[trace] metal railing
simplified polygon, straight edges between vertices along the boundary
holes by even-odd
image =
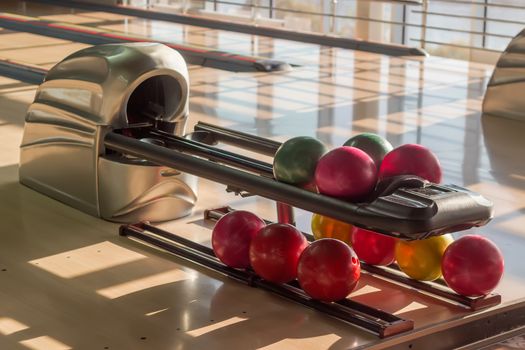
[[[439,52],[457,56],[459,51],[470,59],[481,53],[499,53],[515,35],[525,27],[525,1],[521,5],[516,2],[512,3],[508,0],[342,0],[319,0],[315,1],[287,0],[203,0],[196,1],[186,0],[146,0],[143,5],[153,8],[157,7],[162,3],[164,7],[176,4],[181,12],[188,13],[198,12],[205,16],[222,16],[234,21],[238,20],[262,26],[267,25],[280,26],[284,29],[311,31],[336,36],[356,37],[367,40],[422,47],[431,52]],[[298,29],[298,23],[304,26]]]

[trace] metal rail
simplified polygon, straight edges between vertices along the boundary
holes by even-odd
[[[211,134],[215,142],[221,142],[239,147],[259,153],[269,156],[273,156],[277,150],[282,145],[279,142],[253,135],[248,134],[233,130],[202,122],[198,122],[193,129],[198,132],[205,132]]]
[[[408,239],[421,239],[433,235],[439,235],[485,224],[492,218],[493,213],[492,204],[478,195],[457,187],[432,185],[427,186],[420,181],[401,179],[397,186],[387,183],[385,189],[373,194],[368,202],[353,203],[311,192],[273,179],[269,165],[244,157],[236,157],[231,154],[223,153],[218,149],[210,149],[209,146],[197,147],[186,142],[178,142],[174,137],[165,138],[156,131],[148,128],[142,132],[147,136],[154,136],[165,143],[169,142],[169,147],[143,142],[138,139],[113,132],[107,134],[104,141],[106,148],[118,152],[131,155],[220,183],[239,190],[327,216],[388,235]],[[256,170],[249,168],[254,164],[259,164]],[[260,176],[265,173],[269,176]]]
[[[37,18],[26,17],[22,19],[7,13],[0,13],[0,27],[17,31],[27,32],[52,37],[95,45],[117,43],[125,43],[141,41],[144,42],[150,42],[154,40],[146,37],[142,38],[135,36],[128,36],[124,34],[102,31],[97,31],[93,30],[89,27],[82,27],[48,21],[41,20]],[[187,63],[237,72],[276,71],[291,69],[291,65],[285,62],[274,60],[248,56],[233,54],[225,52],[165,42],[161,42],[167,46],[178,51],[183,57]]]
[[[224,274],[250,286],[272,292],[280,296],[318,311],[371,332],[383,338],[411,330],[415,327],[413,322],[383,311],[348,299],[344,299],[333,303],[326,303],[312,299],[306,295],[295,281],[284,284],[277,284],[263,280],[250,270],[235,269],[225,265],[217,259],[211,249],[180,236],[163,230],[147,223],[141,223],[133,225],[122,225],[119,231],[121,236],[128,236],[160,248],[177,256],[199,264],[217,272]]]
[[[213,2],[214,4],[233,5],[231,6],[245,7],[247,6],[251,9],[259,9],[271,11],[272,15],[269,16],[269,18],[274,18],[273,13],[278,12],[284,12],[302,15],[306,15],[328,17],[347,19],[363,19],[374,22],[393,23],[389,21],[376,20],[378,19],[350,16],[337,14],[337,13],[333,11],[327,12],[317,12],[301,10],[271,6],[268,6],[256,4],[245,4],[228,1],[221,0],[217,1],[213,0],[204,0],[204,2]],[[404,1],[400,0],[367,0],[372,2],[391,3],[403,4],[408,5],[420,5],[424,2],[420,1],[412,1],[408,0]],[[336,8],[337,2],[331,2],[333,8]]]
[[[235,153],[224,150],[219,150],[204,143],[194,141],[158,130],[151,129],[143,136],[151,137],[155,137],[162,141],[168,148],[175,148],[181,151],[189,151],[192,155],[200,156],[212,161],[219,161],[224,164],[234,166],[266,177],[273,178],[273,170],[272,165],[264,162]]]
[[[493,22],[508,24],[512,24],[523,25],[525,26],[525,22],[521,21],[517,21],[498,18],[481,17],[479,16],[464,15],[449,13],[444,13],[432,11],[418,11],[416,10],[412,12],[419,14],[423,14],[427,16],[431,15],[434,16],[439,16],[451,18],[465,19],[480,20],[480,21]],[[447,28],[436,27],[444,30]]]
[[[326,35],[321,33],[292,31],[285,29],[236,22],[232,21],[217,20],[208,18],[204,15],[192,16],[184,14],[170,13],[153,10],[130,6],[117,6],[98,3],[94,4],[79,0],[66,1],[60,0],[28,0],[28,1],[89,10],[103,11],[136,17],[173,22],[177,23],[245,33],[255,35],[260,35],[284,39],[317,44],[325,46],[331,46],[377,53],[394,56],[427,56],[426,52],[419,48],[407,47],[402,44],[367,41],[359,39],[349,38],[333,35]],[[271,9],[272,17],[275,12],[275,6]],[[338,14],[333,10],[330,16]],[[214,11],[219,9],[214,7]]]
[[[456,4],[477,5],[484,6],[490,8],[499,8],[518,9],[523,10],[524,6],[520,5],[504,4],[500,3],[488,2],[485,0],[481,0],[482,2],[471,1],[465,0],[430,0],[434,2],[449,3]]]
[[[501,48],[490,47],[491,43],[487,38],[491,37],[505,39],[511,39],[515,33],[504,34],[488,32],[489,23],[498,23],[525,26],[525,22],[517,20],[511,20],[489,16],[491,8],[513,11],[518,10],[525,10],[525,6],[489,2],[488,0],[477,1],[455,0],[404,0],[355,0],[356,5],[359,2],[371,2],[388,3],[402,7],[400,18],[392,18],[388,19],[358,16],[354,15],[347,15],[338,10],[342,4],[335,1],[330,1],[328,6],[320,9],[319,11],[279,7],[272,1],[267,4],[260,4],[254,1],[242,4],[237,2],[225,0],[203,0],[203,3],[212,3],[214,12],[221,12],[220,5],[248,8],[254,14],[261,15],[273,20],[277,13],[287,13],[302,16],[319,17],[327,20],[328,27],[323,30],[335,35],[335,20],[350,21],[362,21],[370,23],[384,24],[399,27],[401,32],[399,41],[392,39],[392,42],[405,45],[415,41],[420,43],[421,47],[425,48],[427,43],[437,45],[462,48],[484,50],[489,52],[501,51]],[[426,25],[436,17],[445,17],[481,21],[480,30],[453,29],[446,25]],[[429,31],[446,32],[457,32],[481,37],[481,45],[469,44],[461,45],[452,40],[446,41],[433,39]],[[438,4],[465,5],[482,8],[479,16],[471,15],[461,15],[448,10],[441,12],[433,10]],[[414,37],[415,32],[408,29],[419,29],[419,39],[407,40],[408,37]],[[419,19],[414,21],[412,15],[418,15]],[[259,18],[252,15],[254,23]]]
[[[236,22],[234,18],[230,21],[225,21],[210,19],[208,13],[200,13],[196,16],[182,15],[161,12],[155,9],[154,1],[148,1],[145,9],[124,6],[94,5],[81,1],[41,0],[30,1],[41,2],[84,8],[97,6],[106,11],[116,11],[123,14],[195,25],[207,26],[211,28],[236,31],[320,44],[381,53],[392,55],[425,55],[426,44],[462,49],[472,49],[490,52],[500,52],[508,41],[514,36],[514,31],[504,34],[489,30],[489,24],[504,24],[518,26],[525,26],[525,22],[520,20],[505,19],[505,16],[491,16],[491,9],[511,11],[525,10],[525,5],[520,5],[496,3],[485,0],[478,1],[452,0],[355,0],[355,4],[362,2],[390,3],[394,6],[401,6],[400,14],[387,18],[376,18],[371,13],[367,16],[361,16],[345,14],[341,9],[343,2],[328,1],[326,7],[316,10],[285,8],[277,5],[274,0],[263,4],[254,1],[243,3],[227,0],[203,0],[201,4],[212,4],[210,10],[220,13],[221,5],[247,8],[252,11],[252,23],[247,24]],[[399,34],[382,42],[368,42],[342,37],[337,31],[336,19],[341,23],[363,22],[392,26]],[[258,22],[261,14],[261,19],[267,18],[273,20],[283,12],[304,17],[321,18],[324,27],[320,34],[288,31],[284,29],[267,27]],[[444,22],[440,25],[438,17],[454,18],[480,22],[479,29],[453,29]],[[469,39],[464,44],[453,37],[446,40],[437,37],[440,32],[447,33],[456,32],[481,38],[478,44]],[[462,15],[454,12],[455,5],[470,6],[480,9],[478,15]],[[408,47],[402,48],[394,45],[409,45],[417,41],[422,49]],[[451,5],[444,10],[435,10],[438,4]],[[489,40],[491,38],[505,39],[497,42]]]
[[[424,40],[413,38],[409,40],[428,44],[426,43],[453,47],[464,49],[470,49],[474,48],[473,46],[450,43],[438,41],[428,40]],[[487,48],[478,48],[485,51],[492,52],[500,52],[500,50]]]
[[[369,215],[356,214],[359,208],[357,205],[314,193],[270,179],[202,159],[164,147],[140,141],[134,138],[125,136],[110,132],[106,137],[104,142],[106,147],[115,151],[149,160],[154,163],[163,165],[233,187],[243,189],[251,193],[267,198],[287,203],[291,205],[334,217],[343,221],[349,221],[360,222],[364,225],[374,226],[382,219]]]
[[[401,21],[389,20],[358,16],[352,16],[337,14],[336,8],[337,2],[332,3],[332,13],[320,12],[304,11],[286,8],[270,7],[271,13],[278,11],[302,15],[329,17],[333,19],[342,19],[394,25],[395,26],[402,26],[402,35],[401,44],[406,44],[406,27],[417,28],[421,28],[421,39],[411,41],[419,41],[424,48],[426,43],[430,43],[458,47],[457,45],[446,45],[450,43],[426,40],[427,30],[434,30],[448,32],[459,32],[467,34],[478,35],[482,35],[482,44],[480,48],[474,45],[464,45],[460,47],[486,49],[488,36],[511,39],[514,35],[505,35],[487,32],[488,23],[500,23],[521,25],[525,25],[525,22],[488,17],[488,8],[496,8],[517,10],[518,9],[525,10],[524,6],[491,3],[486,0],[482,2],[457,1],[453,0],[434,0],[431,2],[425,0],[413,2],[395,1],[386,1],[378,0],[375,2],[385,2],[403,4],[403,14]],[[481,32],[470,30],[452,29],[446,26],[427,26],[428,16],[441,16],[483,21]],[[431,4],[441,3],[470,5],[483,7],[483,16],[467,16],[455,14],[450,12],[444,13],[428,10]],[[422,15],[421,23],[412,23],[408,21],[406,13],[407,9],[405,5],[422,5],[422,11],[412,6],[410,9],[411,13]],[[269,9],[269,6],[263,6],[256,4],[241,4],[229,1],[213,0],[214,4],[223,4],[233,6],[248,6],[255,9]],[[495,51],[488,48],[487,51]]]
[[[6,60],[0,60],[0,75],[7,77],[25,82],[31,84],[40,84],[43,82],[44,78],[47,73],[47,70],[42,68],[19,63],[14,61]]]

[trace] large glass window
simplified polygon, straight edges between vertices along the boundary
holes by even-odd
[[[405,45],[424,48],[431,54],[465,59],[490,60],[506,47],[511,38],[525,27],[525,0],[520,0],[123,0],[127,4],[165,11],[171,11],[202,15],[217,19],[263,26],[277,27],[295,31],[327,34],[347,38]]]

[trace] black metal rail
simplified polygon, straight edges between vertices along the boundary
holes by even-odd
[[[283,202],[312,211],[317,211],[321,214],[330,215],[339,220],[359,222],[373,226],[377,220],[382,218],[357,214],[358,206],[354,204],[343,202],[339,200],[309,192],[274,180],[259,176],[203,159],[161,146],[143,142],[136,139],[111,132],[106,135],[104,143],[107,148],[121,153],[143,158],[159,164],[174,168],[181,171],[190,173],[217,182],[234,187],[243,189],[249,192],[267,198]]]
[[[272,164],[267,163],[251,158],[235,153],[224,150],[220,150],[202,142],[198,142],[181,137],[158,130],[152,129],[148,129],[144,136],[153,137],[163,141],[168,148],[175,148],[181,151],[186,151],[194,155],[207,158],[212,161],[218,161],[224,164],[235,166],[239,168],[253,172],[273,179]]]
[[[34,67],[7,60],[0,60],[0,75],[14,79],[31,84],[38,84],[42,83],[48,70],[42,68]]]
[[[278,148],[281,146],[281,143],[276,141],[253,135],[233,130],[202,122],[198,122],[194,127],[195,131],[205,132],[211,135],[211,139],[215,142],[221,142],[273,157]]]
[[[378,309],[347,299],[332,303],[321,302],[310,298],[302,291],[296,281],[285,284],[276,284],[263,280],[250,270],[241,270],[228,267],[218,260],[211,249],[172,233],[163,230],[147,223],[142,223],[133,225],[121,225],[119,235],[131,237],[160,248],[177,256],[202,265],[210,269],[228,276],[248,285],[272,292],[280,296],[321,312],[369,331],[382,338],[412,330],[414,326],[413,321],[404,319]]]
[[[371,265],[361,262],[361,269],[366,271],[371,274],[393,281],[407,287],[414,288],[429,295],[466,307],[472,310],[478,310],[494,306],[501,303],[501,295],[493,293],[480,297],[468,297],[460,295],[454,292],[441,281],[429,282],[424,282],[412,279],[402,275],[396,265],[384,267]],[[222,207],[204,211],[204,219],[216,221],[226,214],[234,210],[229,207]],[[314,240],[313,235],[302,232],[309,242]]]

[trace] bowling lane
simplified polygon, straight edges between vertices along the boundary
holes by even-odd
[[[49,69],[66,56],[84,48],[89,47],[89,45],[33,34],[12,31],[0,28],[0,59],[5,60],[10,60],[21,63],[37,66],[43,68]]]

